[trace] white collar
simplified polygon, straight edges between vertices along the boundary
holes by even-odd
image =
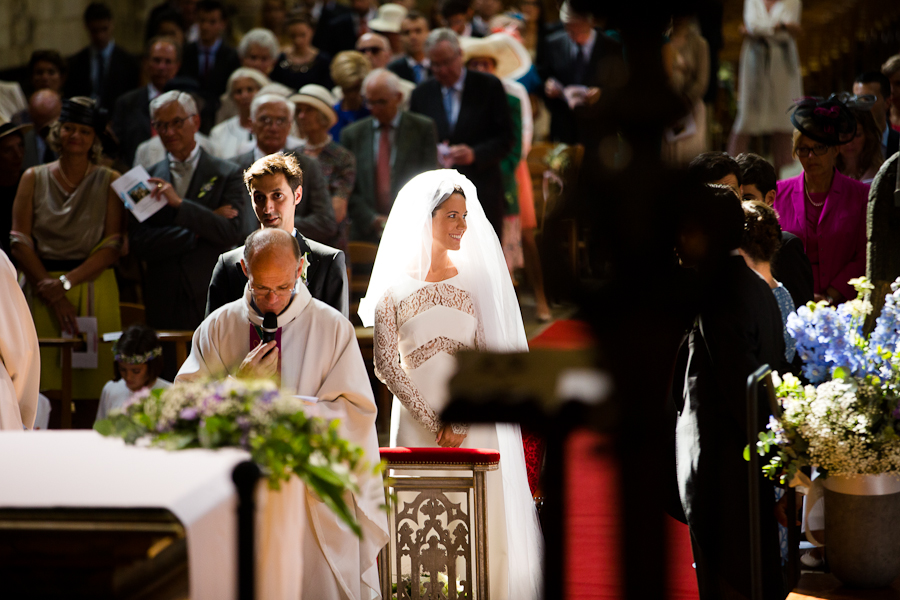
[[[415,67],[416,65],[420,65],[426,69],[430,68],[430,60],[426,55],[421,62],[417,62],[412,56],[406,55],[407,62],[411,68]]]
[[[584,52],[585,60],[589,62],[597,37],[597,33],[596,29],[592,29],[588,39],[582,46]],[[573,57],[577,55],[578,45],[570,38],[569,38],[572,48],[572,53]]]
[[[260,149],[258,145],[254,145],[253,149],[254,157],[254,162],[264,157],[270,154],[264,154],[262,150]],[[285,152],[285,148],[283,148],[272,154],[281,154]]]
[[[194,148],[189,155],[184,161],[178,161],[171,153],[167,152],[167,158],[170,163],[175,162],[179,162],[191,165],[192,167],[196,166],[197,162],[199,158],[201,147],[195,138],[194,142],[195,144]]]

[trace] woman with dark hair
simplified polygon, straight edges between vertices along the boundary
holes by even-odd
[[[58,160],[26,170],[22,177],[13,206],[12,230],[10,234],[11,251],[27,280],[26,293],[39,337],[59,338],[62,333],[78,334],[82,326],[96,327],[96,336],[121,329],[118,289],[112,267],[119,257],[122,241],[122,202],[110,186],[119,173],[97,164],[101,150],[100,134],[106,127],[106,113],[87,97],[76,97],[63,102],[59,120],[51,126],[47,144],[60,155]],[[72,375],[73,398],[98,398],[104,383],[112,378],[113,368],[109,344],[100,341],[96,368],[77,368]],[[61,382],[59,349],[41,349],[41,389],[59,389]]]
[[[114,380],[106,383],[102,390],[96,418],[97,421],[107,418],[113,409],[121,409],[135,393],[145,388],[152,390],[168,388],[172,383],[159,378],[163,368],[162,350],[156,331],[143,325],[134,325],[125,330],[122,335],[113,345],[112,351],[114,358]]]
[[[841,174],[835,168],[840,146],[853,137],[856,131],[856,120],[851,110],[836,97],[825,100],[818,98],[805,98],[795,105],[791,120],[796,129],[794,133],[793,152],[803,165],[803,172],[797,176],[778,182],[774,207],[778,214],[781,227],[801,239],[813,270],[815,300],[838,304],[857,295],[848,281],[866,274],[866,218],[869,186]]]
[[[866,184],[871,184],[876,174],[883,163],[882,148],[881,144],[882,136],[869,109],[856,108],[852,109],[857,122],[855,134],[852,139],[839,147],[839,153],[836,159],[836,167],[839,172],[851,178]]]
[[[741,202],[745,218],[743,235],[739,252],[749,267],[765,280],[775,297],[780,311],[784,328],[785,357],[788,362],[792,362],[796,351],[796,342],[789,334],[786,328],[787,316],[794,311],[794,304],[791,294],[782,284],[773,277],[771,263],[781,245],[782,230],[778,220],[778,213],[763,202],[753,200]]]
[[[291,43],[290,49],[279,56],[275,67],[270,76],[273,81],[280,82],[295,90],[308,84],[317,84],[329,89],[334,85],[329,70],[332,56],[312,46],[312,40],[315,33],[315,27],[312,17],[305,11],[292,12],[288,19],[285,28]]]

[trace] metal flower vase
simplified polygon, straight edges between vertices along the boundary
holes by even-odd
[[[825,518],[825,531],[828,564],[835,577],[848,587],[863,588],[879,588],[889,586],[900,574],[900,476],[892,474],[881,474],[850,477],[829,477],[824,480]]]

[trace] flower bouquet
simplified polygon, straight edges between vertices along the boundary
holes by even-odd
[[[798,378],[788,373],[781,377],[775,374],[776,396],[784,411],[780,418],[771,417],[766,431],[760,434],[757,450],[764,457],[774,448],[773,454],[763,470],[768,477],[786,483],[792,482],[801,466],[815,466],[823,476],[846,476],[900,473],[900,356],[900,277],[894,283],[872,333],[866,337],[862,326],[873,307],[863,294],[873,288],[864,277],[849,282],[857,289],[858,297],[835,308],[822,302],[801,307],[787,318],[788,331],[797,343],[797,350],[804,363],[802,374],[811,382],[804,386]]]
[[[274,382],[267,380],[248,381],[229,378],[217,381],[176,383],[167,389],[141,390],[121,409],[112,411],[109,418],[95,423],[95,429],[103,435],[120,437],[130,444],[148,444],[171,450],[206,448],[238,447],[248,451],[267,476],[271,489],[280,489],[280,483],[295,475],[360,536],[361,530],[343,497],[345,491],[358,491],[356,473],[367,466],[362,463],[363,450],[338,436],[338,421],[329,422],[306,415],[302,399],[281,393]]]
[[[858,291],[857,299],[836,307],[811,303],[788,316],[787,329],[797,343],[797,351],[804,362],[803,374],[810,382],[807,386],[790,373],[773,379],[783,413],[777,418],[771,416],[767,431],[760,434],[756,449],[763,456],[774,450],[763,471],[767,476],[792,486],[801,485],[807,488],[806,516],[820,497],[824,499],[824,524],[830,572],[846,585],[874,589],[888,585],[900,574],[900,552],[896,552],[900,529],[900,393],[900,278],[894,282],[872,332],[867,335],[863,326],[873,307],[863,294],[873,287],[863,278],[850,281]],[[816,467],[821,477],[812,482],[799,468],[806,466]],[[810,536],[811,524],[806,533],[809,540],[819,546],[819,541]]]

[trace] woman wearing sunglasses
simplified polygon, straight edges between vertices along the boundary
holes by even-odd
[[[818,98],[804,98],[795,105],[791,120],[795,128],[793,136],[793,153],[801,163],[804,172],[795,177],[778,182],[774,207],[778,214],[782,229],[800,237],[813,269],[815,300],[838,304],[856,296],[855,289],[847,282],[866,273],[866,220],[869,186],[841,174],[835,167],[840,145],[850,140],[856,133],[856,120],[850,109],[836,97],[825,100]]]

